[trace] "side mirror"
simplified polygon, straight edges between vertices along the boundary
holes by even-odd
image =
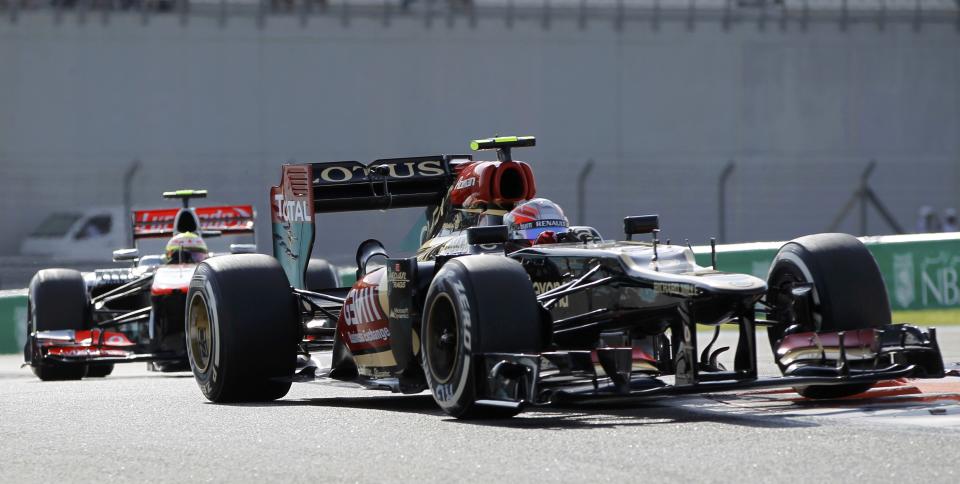
[[[505,225],[495,225],[493,226],[473,227],[467,229],[467,242],[471,245],[496,244],[501,244],[506,242],[508,238],[508,227]]]
[[[127,249],[119,249],[113,251],[113,261],[115,262],[136,261],[140,256],[139,249],[135,248],[129,248]]]
[[[654,214],[652,215],[635,216],[625,217],[624,220],[624,229],[627,240],[631,240],[633,235],[651,233],[655,230],[659,229],[659,219],[658,215]]]
[[[567,237],[571,239],[572,242],[602,242],[603,240],[602,236],[594,227],[586,226],[572,226],[568,228]]]
[[[256,244],[251,244],[240,243],[236,244],[230,244],[230,254],[252,254],[257,252],[257,248]]]

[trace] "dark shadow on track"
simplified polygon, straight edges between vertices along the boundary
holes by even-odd
[[[760,428],[792,428],[815,427],[819,424],[776,415],[765,416],[739,415],[699,408],[694,410],[687,406],[663,404],[655,403],[570,405],[529,408],[516,417],[509,419],[483,420],[462,420],[446,418],[445,422],[456,424],[555,430],[574,429],[588,429],[669,424],[674,423],[713,423]],[[232,406],[259,407],[328,407],[376,410],[407,413],[417,413],[446,417],[445,413],[439,409],[430,394],[357,397],[337,397],[288,400],[283,399],[272,402],[236,404],[225,404]]]
[[[105,377],[85,377],[80,380],[69,380],[72,382],[105,382],[121,380],[138,380],[161,379],[171,379],[176,380],[188,378],[194,378],[192,373],[179,374],[156,373],[147,373],[149,374],[131,375],[109,375]],[[30,372],[22,375],[10,375],[0,374],[0,380],[13,379],[32,380],[36,383],[40,384],[63,383],[68,381],[55,381],[45,382],[40,380]]]
[[[148,372],[150,373],[139,375],[111,375],[100,378],[85,377],[82,381],[102,381],[119,380],[158,379],[178,379],[193,378],[193,373],[174,373]]]
[[[776,429],[818,427],[817,423],[797,420],[781,416],[768,416],[738,415],[701,408],[694,409],[687,406],[643,403],[627,406],[623,404],[612,405],[598,404],[572,406],[570,405],[532,408],[511,419],[493,420],[465,420],[447,419],[450,423],[490,426],[498,426],[508,428],[530,428],[554,430],[611,428],[616,427],[658,425],[680,423],[713,423],[755,428],[772,428]]]
[[[348,408],[390,411],[408,413],[420,413],[434,415],[446,415],[438,408],[431,395],[397,395],[350,397],[334,397],[288,400],[283,399],[271,402],[232,404],[222,404],[232,406],[257,407],[325,407]]]

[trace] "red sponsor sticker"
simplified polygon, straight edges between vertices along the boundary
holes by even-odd
[[[195,212],[200,221],[200,230],[218,231],[228,233],[242,233],[251,232],[254,227],[254,208],[250,205],[233,205],[225,206],[195,207]],[[134,224],[133,223],[134,236],[138,238],[147,237],[157,237],[173,234],[173,224],[180,209],[171,208],[169,209],[159,209],[137,210],[133,212]]]
[[[379,283],[384,271],[377,271],[355,284],[345,301],[338,324],[340,335],[351,351],[361,351],[377,349],[383,349],[390,345],[390,331],[387,315],[380,304],[379,291]]]

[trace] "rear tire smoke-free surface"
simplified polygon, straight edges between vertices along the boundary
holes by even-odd
[[[68,269],[45,269],[38,272],[31,280],[29,287],[27,332],[28,336],[34,331],[83,330],[90,318],[90,306],[85,283],[80,272]],[[30,337],[25,348],[25,356],[34,374],[43,381],[60,380],[79,380],[87,374],[87,365],[46,361],[41,360],[40,350],[34,338]]]
[[[773,260],[768,277],[768,301],[776,301],[776,289],[794,283],[812,282],[815,288],[809,295],[796,303],[797,322],[803,331],[829,333],[881,327],[891,323],[891,314],[885,285],[875,259],[863,243],[849,234],[827,233],[801,237],[785,244]],[[797,392],[806,397],[820,399],[838,398],[864,392],[871,387],[872,382],[846,385],[814,385],[794,388]],[[770,327],[768,331],[775,352],[777,343],[784,335],[784,327]],[[784,310],[775,307],[775,312]]]
[[[211,258],[198,266],[187,295],[186,331],[188,359],[196,380],[205,396],[213,402],[269,401],[283,397],[289,390],[291,382],[276,380],[291,377],[295,371],[299,337],[299,317],[285,273],[277,261],[267,255],[245,254]]]
[[[512,259],[491,255],[463,256],[449,261],[440,270],[430,286],[425,301],[421,333],[421,360],[428,384],[436,402],[448,414],[462,419],[507,418],[519,413],[519,409],[477,405],[477,365],[482,364],[479,354],[496,352],[509,353],[527,353],[540,351],[542,345],[539,324],[539,306],[529,278],[520,264]]]

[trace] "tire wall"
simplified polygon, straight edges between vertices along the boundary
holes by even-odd
[[[26,340],[27,296],[9,291],[0,291],[0,354],[22,353]]]

